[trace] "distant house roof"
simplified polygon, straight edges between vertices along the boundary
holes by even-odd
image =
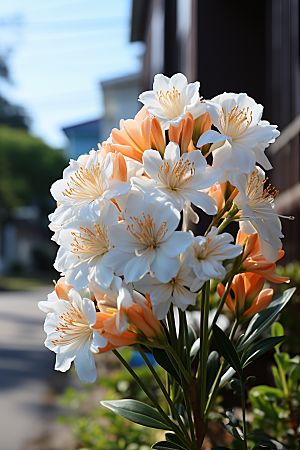
[[[78,135],[95,134],[99,134],[99,128],[101,123],[101,119],[97,119],[97,120],[90,121],[67,127],[62,128],[62,129],[67,136],[68,137],[69,137],[75,133]]]

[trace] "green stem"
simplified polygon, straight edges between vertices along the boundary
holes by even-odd
[[[215,315],[212,322],[209,332],[208,343],[210,344],[212,338],[213,332],[213,327],[216,323],[221,312],[223,308],[230,290],[233,278],[234,278],[234,274],[232,274],[228,280],[224,293],[221,300],[219,304]]]
[[[181,383],[183,391],[185,403],[188,419],[191,436],[194,447],[197,449],[197,444],[195,434],[194,425],[192,417],[192,410],[190,402],[185,381],[183,378],[182,374],[180,374],[181,378]]]
[[[224,208],[218,213],[213,217],[212,221],[204,234],[205,238],[210,231],[213,226],[217,226],[220,220],[225,213],[226,212],[229,210],[232,205],[232,201],[228,202],[226,202]]]
[[[187,367],[190,378],[192,376],[191,365],[190,351],[191,349],[189,337],[188,328],[187,324],[186,315],[185,311],[181,311],[179,308],[180,324],[181,327],[183,324],[185,339],[186,345],[186,349]]]
[[[241,375],[240,378],[240,382],[242,386],[241,399],[242,406],[243,422],[243,436],[244,440],[245,450],[247,450],[247,433],[246,426],[245,407],[245,392],[244,385]]]
[[[204,418],[207,419],[209,413],[214,403],[218,393],[220,380],[221,380],[221,375],[226,362],[224,359],[220,366],[219,370],[212,387],[211,390],[205,410]],[[238,327],[238,322],[236,319],[235,321],[230,334],[229,339],[231,341],[233,340],[235,333]]]
[[[180,358],[177,354],[175,350],[170,346],[168,346],[165,348],[168,353],[170,353],[173,358],[177,364],[187,383],[190,384],[191,380],[191,378],[188,373],[183,364]]]
[[[283,388],[283,391],[286,398],[290,397],[289,396],[289,392],[286,380],[286,378],[281,365],[279,364],[277,364],[278,370],[282,384]],[[279,349],[275,347],[276,354],[280,354],[280,353]]]
[[[174,424],[160,406],[157,401],[153,395],[129,365],[126,361],[120,354],[117,350],[111,350],[132,376],[151,401],[155,407],[159,412],[162,416],[166,422],[178,437],[185,445],[190,444],[186,440],[184,436],[182,436],[180,429]]]
[[[198,382],[200,385],[200,410],[201,414],[200,417],[204,422],[204,415],[206,399],[206,384],[207,368],[208,346],[208,319],[209,311],[210,289],[210,281],[206,281],[204,290],[202,292],[201,317],[202,315],[200,334],[201,338],[200,355],[200,359],[198,375]]]
[[[155,370],[142,349],[138,344],[136,347],[141,356],[151,372],[160,388],[170,407],[174,416],[176,419],[182,431],[182,432],[189,441],[190,438],[182,421],[175,406],[172,401],[165,387],[157,374]]]
[[[231,222],[235,219],[235,216],[239,210],[236,204],[234,203],[231,208],[227,216],[223,221],[219,227],[218,230],[218,234],[220,234],[225,228]]]

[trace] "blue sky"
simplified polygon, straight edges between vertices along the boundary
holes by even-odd
[[[61,147],[66,146],[66,139],[60,128],[99,117],[103,111],[101,93],[99,87],[100,81],[138,71],[141,67],[140,56],[143,50],[142,44],[138,43],[130,44],[131,0],[39,0],[11,0],[0,3],[0,52],[12,49],[8,60],[13,84],[1,83],[0,88],[2,93],[14,102],[24,106],[33,120],[32,133],[41,137],[52,146]],[[13,20],[20,24],[15,26]]]

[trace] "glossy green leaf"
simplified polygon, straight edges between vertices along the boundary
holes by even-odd
[[[217,347],[221,354],[228,363],[240,374],[242,374],[242,368],[240,360],[236,350],[226,334],[215,324],[213,327],[213,332]]]
[[[172,443],[178,445],[176,446],[182,447],[183,445],[181,441],[176,434],[168,432],[164,434],[167,441],[172,442]]]
[[[174,442],[166,441],[161,441],[156,443],[150,448],[158,450],[184,450],[184,447],[182,446],[177,446],[179,445],[172,443]]]
[[[231,435],[235,438],[239,440],[243,440],[242,439],[239,433],[236,428],[229,424],[224,424],[221,420],[220,424],[223,429],[224,429]]]
[[[237,350],[239,352],[244,349],[252,342],[264,332],[276,319],[278,315],[283,308],[288,302],[292,296],[296,289],[297,288],[292,288],[287,290],[277,299],[273,300],[269,306],[265,310],[258,313],[252,318],[242,339],[241,340]]]
[[[216,377],[220,367],[220,359],[219,355],[217,351],[212,351],[208,357],[207,364],[207,377],[206,396],[208,396]]]
[[[275,449],[276,450],[277,448],[271,441],[267,441],[261,440],[253,447],[253,450],[255,449],[260,450],[271,450]]]
[[[286,450],[286,447],[285,447],[278,441],[270,435],[264,432],[264,431],[260,429],[256,429],[247,435],[249,436],[247,437],[255,436],[261,439],[260,443],[257,443],[256,445],[264,443],[270,445],[269,449],[270,448],[278,450]],[[265,449],[267,447],[261,447]],[[273,445],[273,447],[270,446]]]
[[[166,351],[164,349],[154,348],[153,347],[152,352],[154,357],[157,363],[164,369],[180,384],[180,378]]]
[[[280,343],[285,339],[285,336],[281,336],[277,337],[272,337],[264,339],[253,345],[242,355],[241,361],[243,368],[247,366],[249,364]]]
[[[199,352],[200,348],[200,338],[198,338],[193,344],[191,348],[190,355],[192,361],[193,361]]]
[[[133,422],[147,427],[161,429],[166,429],[171,430],[170,426],[166,423],[164,418],[160,414],[157,410],[150,406],[139,401],[134,400],[130,399],[122,399],[124,400],[108,401],[102,401],[101,404],[106,407],[110,409],[117,414]]]
[[[237,379],[235,378],[230,381],[230,386],[232,389],[234,394],[239,396],[241,399],[242,395],[242,390],[243,388],[241,382]]]

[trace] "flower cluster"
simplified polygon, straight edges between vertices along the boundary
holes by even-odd
[[[73,362],[82,382],[93,382],[96,377],[94,354],[101,353],[123,346],[143,343],[150,347],[168,347],[167,326],[171,325],[165,319],[172,304],[184,312],[189,306],[196,306],[197,292],[211,279],[223,280],[218,287],[220,297],[224,295],[226,281],[231,277],[234,298],[227,292],[226,303],[230,310],[243,321],[266,306],[272,297],[272,290],[260,292],[265,279],[281,283],[288,280],[274,276],[275,261],[282,256],[281,243],[282,234],[280,220],[274,209],[275,189],[266,185],[265,171],[272,168],[264,152],[279,134],[275,126],[261,119],[263,107],[245,94],[224,93],[210,100],[203,100],[199,94],[199,82],[188,84],[185,75],[177,74],[170,78],[160,74],[155,77],[153,90],[141,94],[139,99],[143,106],[134,119],[120,121],[120,129],[113,129],[110,136],[99,148],[70,161],[61,178],[52,185],[51,192],[58,206],[50,217],[50,228],[59,247],[54,266],[62,277],[46,301],[40,302],[39,307],[47,313],[45,328],[47,335],[46,346],[57,354],[56,369],[66,371]],[[211,217],[211,225],[204,235],[195,235],[197,228],[189,229],[190,223],[198,224],[199,218],[194,207]],[[233,220],[239,222],[241,230],[236,243],[231,235],[223,230]],[[212,124],[218,131],[211,130]]]

